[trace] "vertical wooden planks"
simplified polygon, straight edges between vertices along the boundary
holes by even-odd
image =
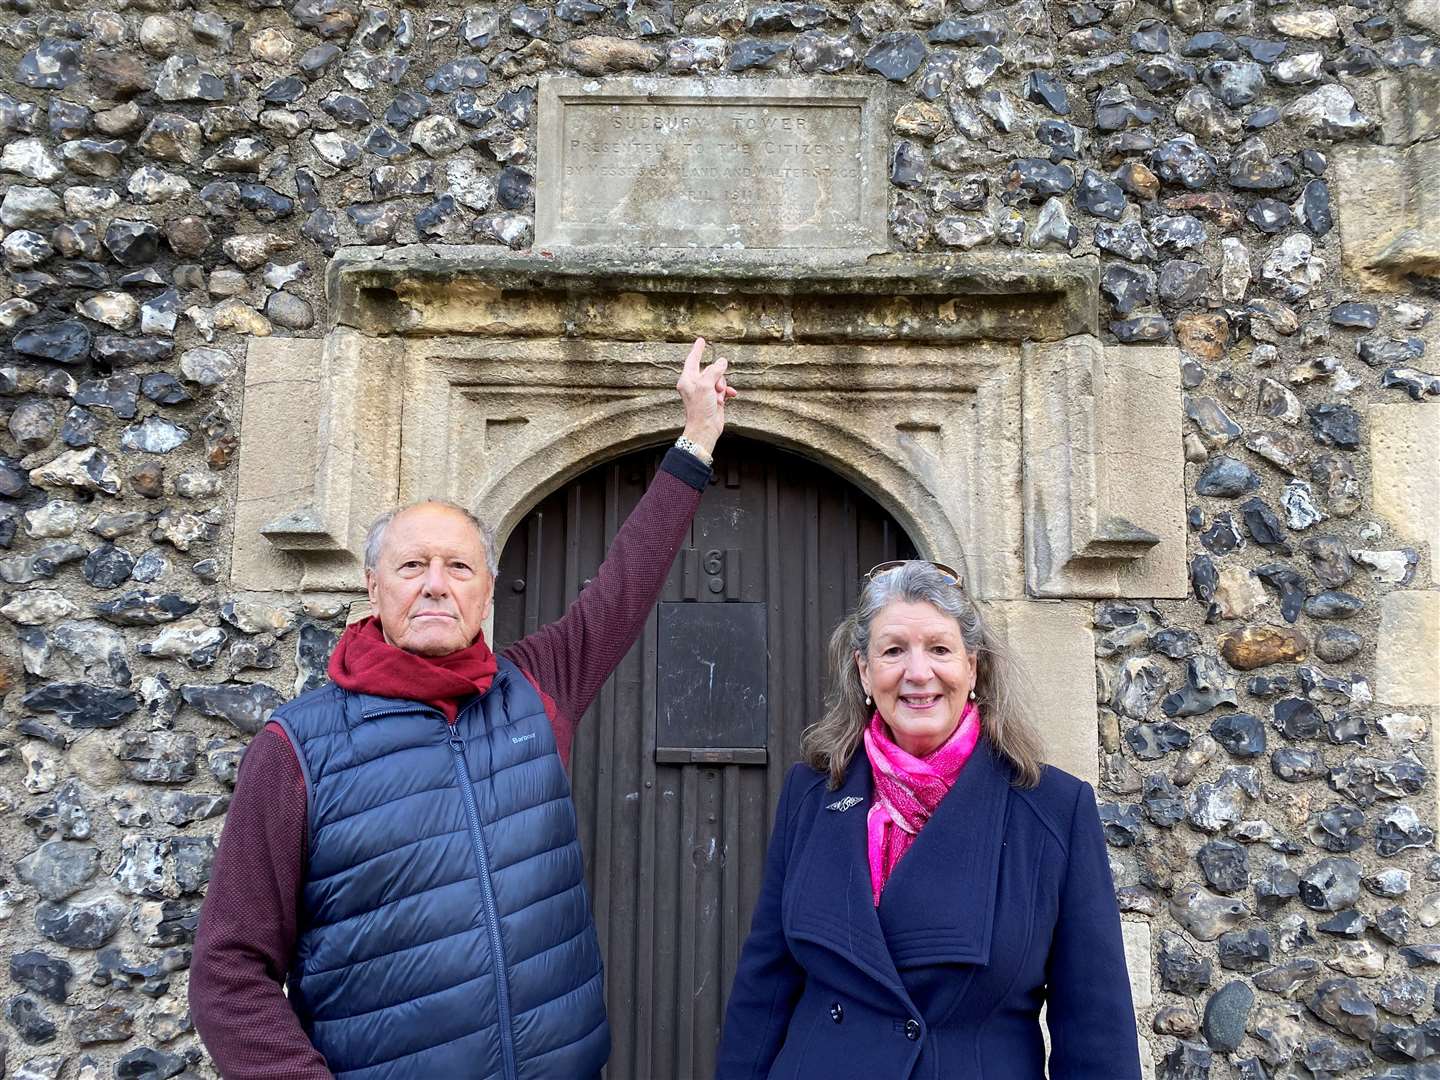
[[[801,733],[820,713],[826,678],[825,648],[835,623],[854,601],[858,576],[876,562],[914,553],[905,533],[867,496],[811,462],[760,444],[726,438],[720,482],[712,484],[661,596],[662,601],[764,602],[770,654],[767,681],[769,756],[764,765],[655,763],[656,615],[652,612],[640,637],[579,726],[572,761],[572,781],[596,923],[607,964],[607,994],[615,1043],[607,1076],[614,1080],[710,1080],[725,1001],[758,892],[773,814],[785,775],[798,757]],[[516,530],[501,559],[494,620],[498,647],[560,615],[598,568],[605,549],[654,474],[662,453],[651,449],[600,466],[545,499]],[[723,552],[723,580],[717,592],[703,564],[707,551]]]

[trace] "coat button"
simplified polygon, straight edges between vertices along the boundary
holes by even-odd
[[[921,1032],[920,1024],[915,1019],[909,1019],[905,1022],[904,1031],[907,1038],[912,1041],[916,1041],[920,1038]]]
[[[832,1021],[838,1024],[843,1021],[844,1013],[843,1006],[837,1002],[832,1004],[829,1011]]]

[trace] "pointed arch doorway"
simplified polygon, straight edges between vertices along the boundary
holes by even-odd
[[[576,737],[571,772],[597,926],[606,961],[607,998],[614,1037],[609,1080],[710,1080],[724,1002],[759,887],[771,817],[787,769],[798,759],[800,734],[822,707],[827,635],[854,601],[860,575],[877,562],[916,554],[911,538],[873,499],[820,465],[761,442],[726,436],[718,455],[717,472],[645,631],[584,718]],[[541,501],[513,531],[502,553],[496,591],[495,640],[501,647],[560,615],[596,570],[612,537],[645,490],[664,452],[662,448],[635,452],[593,468]],[[718,707],[698,707],[690,691],[696,674],[711,663],[726,690]]]

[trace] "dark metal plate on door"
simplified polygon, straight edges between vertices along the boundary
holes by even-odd
[[[656,697],[657,720],[656,761],[664,763],[765,764],[768,727],[768,665],[766,604],[760,603],[712,603],[664,602],[659,604]]]

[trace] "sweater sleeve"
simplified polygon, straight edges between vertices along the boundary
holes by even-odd
[[[787,869],[792,790],[797,787],[801,766],[793,767],[781,796],[750,931],[743,946],[728,999],[717,1059],[716,1080],[765,1080],[784,1041],[793,1012],[805,984],[805,971],[790,951],[782,926],[781,905]]]
[[[1058,918],[1047,966],[1048,1002],[1047,1023],[1051,1037],[1048,1075],[1058,1080],[1138,1080],[1141,1076],[1136,1028],[1118,907],[1093,789],[1082,782],[1074,809],[1064,881],[1060,897]]]
[[[201,912],[189,978],[191,1019],[224,1080],[330,1080],[332,1073],[303,1030],[283,990],[298,936],[298,914],[305,867],[307,796],[299,761],[282,728],[271,723],[254,737],[242,761]]]
[[[505,656],[532,676],[534,683],[555,703],[557,744],[567,759],[574,726],[606,680],[636,641],[663,587],[708,482],[709,469],[691,454],[672,448],[646,492],[617,533],[595,577],[561,618],[503,649]]]

